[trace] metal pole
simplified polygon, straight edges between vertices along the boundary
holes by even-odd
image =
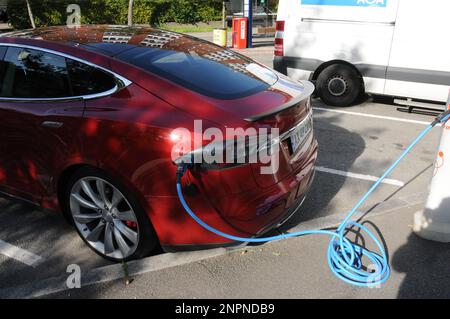
[[[249,14],[248,33],[248,48],[252,48],[253,46],[253,0],[250,0],[249,3]]]
[[[223,0],[222,16],[222,25],[223,29],[227,29],[226,18],[226,2],[224,1]]]
[[[247,46],[248,48],[252,48],[253,44],[253,0],[244,0],[244,8],[243,13],[244,11],[244,16],[248,18],[247,42]]]

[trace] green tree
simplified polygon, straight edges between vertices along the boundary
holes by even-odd
[[[23,10],[26,3],[33,10],[31,14],[36,27],[65,24],[67,17],[66,9],[69,4],[78,4],[81,8],[81,22],[84,24],[119,24],[124,25],[130,22],[137,24],[146,24],[157,25],[169,22],[190,23],[216,21],[221,19],[221,2],[214,0],[110,0],[25,0],[8,0],[8,12],[11,24],[17,29],[21,29],[33,27],[28,10]]]

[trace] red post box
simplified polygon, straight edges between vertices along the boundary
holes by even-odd
[[[233,48],[238,49],[242,49],[247,48],[247,40],[248,34],[247,30],[248,28],[248,18],[234,18],[232,22],[232,42]]]

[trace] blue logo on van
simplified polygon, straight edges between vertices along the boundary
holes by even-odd
[[[388,0],[301,0],[301,3],[305,5],[334,6],[346,6],[367,7],[386,7],[387,3]]]

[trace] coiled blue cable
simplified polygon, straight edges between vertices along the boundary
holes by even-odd
[[[200,219],[189,207],[183,195],[180,179],[181,175],[177,180],[177,190],[178,196],[182,205],[188,214],[200,225],[207,230],[217,235],[227,239],[239,242],[252,243],[261,243],[308,235],[326,235],[332,237],[329,244],[327,252],[327,258],[329,266],[333,274],[345,282],[356,286],[365,287],[378,287],[389,279],[390,273],[390,268],[386,252],[381,242],[368,228],[361,224],[350,221],[357,211],[367,199],[391,173],[414,147],[417,144],[421,141],[436,124],[446,122],[450,117],[450,113],[447,111],[440,116],[421,133],[402,154],[395,162],[377,181],[352,209],[336,231],[315,230],[303,231],[265,238],[247,238],[239,237],[227,234],[210,226]],[[361,234],[365,234],[369,236],[378,248],[378,253],[370,251],[349,240],[346,236],[347,232],[356,227],[359,229]],[[364,269],[362,260],[365,256],[371,264],[370,269]]]

